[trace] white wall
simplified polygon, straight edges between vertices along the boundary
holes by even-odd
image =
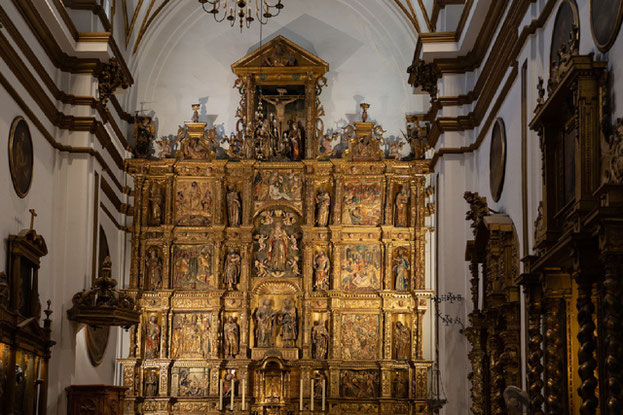
[[[359,102],[371,103],[370,117],[384,126],[389,135],[401,136],[401,130],[406,132],[405,117],[407,113],[421,111],[428,99],[413,95],[407,82],[406,68],[410,65],[416,39],[412,30],[400,16],[381,2],[321,0],[308,1],[295,0],[287,2],[280,16],[273,18],[263,29],[264,43],[280,34],[299,44],[329,63],[328,84],[320,97],[327,114],[324,118],[326,128],[338,128],[360,118]],[[143,109],[155,115],[158,136],[175,134],[179,125],[191,117],[191,103],[202,103],[202,119],[222,128],[229,134],[235,127],[235,114],[240,98],[233,86],[235,79],[230,66],[259,45],[259,28],[257,23],[243,33],[225,23],[216,23],[211,16],[200,11],[194,2],[180,3],[168,9],[165,17],[154,24],[143,41],[141,49],[132,65],[137,82],[127,97],[127,111]]]

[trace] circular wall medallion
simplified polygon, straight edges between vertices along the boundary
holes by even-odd
[[[12,123],[8,142],[9,162],[10,172],[15,191],[20,198],[24,198],[27,194],[31,186],[33,175],[33,146],[31,136],[28,125],[22,116],[15,118]]]
[[[490,185],[490,190],[494,201],[498,203],[503,189],[505,172],[507,146],[505,128],[503,120],[499,117],[495,123],[492,132],[490,148],[490,161],[489,165]]]
[[[573,0],[564,0],[558,9],[555,19],[550,48],[550,68],[556,64],[557,64],[559,59],[558,52],[563,45],[568,45],[574,26],[579,27],[579,18],[577,6]]]
[[[618,36],[623,16],[623,0],[590,0],[590,12],[591,30],[595,44],[601,52],[605,52],[609,50]]]

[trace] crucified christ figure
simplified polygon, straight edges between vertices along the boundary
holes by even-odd
[[[298,100],[300,97],[295,97],[287,100],[284,96],[287,91],[288,90],[281,88],[277,90],[280,96],[273,99],[262,97],[262,101],[263,100],[275,106],[276,110],[276,117],[281,127],[285,123],[286,117],[285,110],[287,105]]]

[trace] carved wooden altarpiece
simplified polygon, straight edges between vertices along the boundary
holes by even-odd
[[[386,159],[379,146],[383,129],[365,120],[349,127],[349,149],[339,158],[318,160],[309,139],[300,160],[256,160],[254,134],[241,136],[239,149],[252,148],[249,158],[243,150],[222,160],[215,156],[209,140],[200,142],[208,151],[155,161],[138,159],[126,160],[126,170],[134,181],[134,216],[130,292],[137,300],[142,314],[140,325],[131,328],[129,357],[121,360],[126,394],[125,413],[214,413],[231,409],[232,396],[236,413],[384,413],[413,414],[426,412],[428,361],[423,360],[423,318],[432,291],[426,291],[424,273],[426,175],[429,171],[425,160],[402,161]],[[241,110],[248,118],[254,117],[259,91],[253,83],[280,87],[304,86],[303,126],[307,137],[316,140],[318,108],[317,85],[329,66],[284,38],[278,38],[233,66],[244,86]],[[195,120],[185,128],[196,132],[206,128]],[[183,149],[191,136],[181,140]]]

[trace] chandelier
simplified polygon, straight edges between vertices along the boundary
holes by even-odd
[[[265,25],[270,18],[277,16],[284,7],[281,0],[276,0],[277,4],[270,5],[267,0],[255,0],[255,7],[253,8],[253,0],[198,0],[205,12],[212,15],[217,22],[228,20],[233,28],[238,19],[241,32],[244,27],[249,28],[252,22],[257,19],[261,25]]]

